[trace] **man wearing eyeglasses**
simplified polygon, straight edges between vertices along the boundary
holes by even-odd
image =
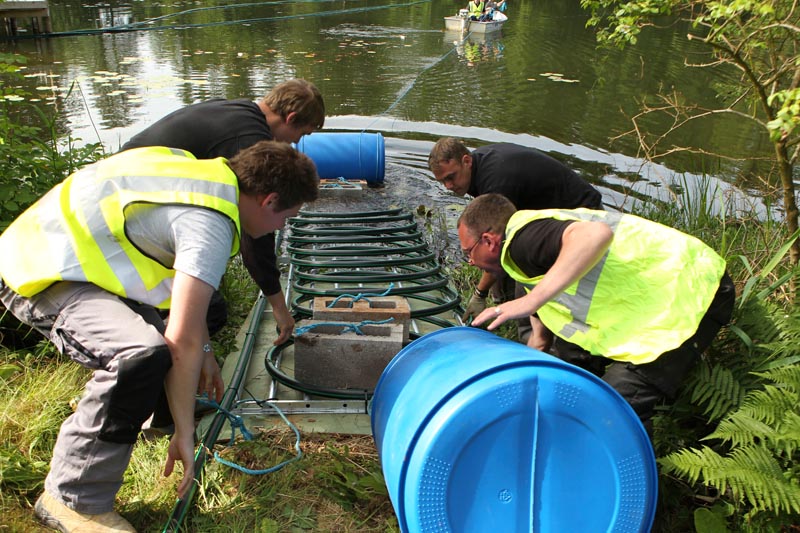
[[[725,260],[700,240],[663,225],[631,215],[584,209],[517,210],[509,200],[498,194],[486,194],[472,201],[458,220],[459,241],[470,263],[495,275],[504,271],[525,288],[525,295],[482,311],[472,322],[473,326],[486,323],[491,331],[510,319],[529,318],[534,329],[527,346],[543,351],[549,350],[550,331],[554,336],[551,352],[561,359],[594,373],[615,388],[632,406],[649,432],[653,408],[663,398],[673,398],[684,378],[724,324],[730,320],[735,297],[734,286],[726,270]]]
[[[436,142],[429,155],[428,164],[436,180],[450,191],[459,196],[469,195],[475,197],[489,193],[496,193],[505,196],[519,209],[578,208],[604,209],[600,192],[559,161],[535,149],[508,143],[490,144],[471,151],[459,140],[447,137]],[[503,273],[493,274],[485,272],[479,281],[462,317],[465,321],[478,315],[486,306],[486,298],[491,290],[495,301],[502,302],[521,294],[521,288],[515,288],[514,282]],[[526,322],[520,321],[520,341],[525,342],[528,331]]]

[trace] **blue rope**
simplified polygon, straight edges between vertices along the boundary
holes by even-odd
[[[294,432],[296,437],[295,448],[296,454],[293,458],[289,459],[269,468],[261,470],[255,470],[247,468],[225,459],[220,456],[219,452],[214,451],[214,459],[222,464],[250,475],[260,475],[272,473],[277,471],[289,464],[302,458],[302,451],[300,448],[300,433],[296,426],[290,422],[281,410],[270,402],[265,402],[278,413],[283,420]],[[231,424],[232,431],[229,446],[233,446],[235,439],[236,429],[239,429],[244,439],[249,441],[253,439],[253,435],[248,431],[241,416],[233,414],[222,407],[215,401],[209,400],[205,397],[196,399],[200,403],[215,408],[219,412],[226,416]]]
[[[302,335],[314,328],[322,326],[340,326],[343,328],[341,333],[345,333],[349,331],[353,331],[358,335],[365,335],[360,328],[366,325],[379,325],[388,323],[394,320],[394,316],[381,321],[365,320],[359,323],[347,322],[321,322],[295,328],[294,336],[297,337]]]
[[[338,296],[327,305],[328,308],[332,308],[340,299],[345,298],[352,298],[352,301],[355,302],[361,300],[362,298],[369,302],[368,297],[376,297],[387,296],[391,291],[394,287],[394,283],[390,281],[389,287],[382,293],[360,293],[355,295],[349,294],[343,294]]]
[[[203,397],[197,398],[197,402],[201,404],[215,409],[226,417],[231,425],[232,430],[229,445],[233,445],[234,444],[237,428],[241,432],[244,439],[249,441],[253,439],[253,436],[246,427],[241,416],[231,413],[214,401],[209,399],[204,393]]]
[[[335,182],[331,182],[320,185],[320,188],[335,189],[341,189],[345,186],[349,186],[350,184],[346,178],[342,176],[337,177]]]

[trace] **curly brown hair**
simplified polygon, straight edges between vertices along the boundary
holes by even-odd
[[[237,176],[241,193],[250,195],[278,193],[277,205],[279,211],[316,200],[318,196],[319,180],[315,165],[309,157],[293,148],[290,144],[276,141],[262,141],[241,151],[229,161],[229,165]]]

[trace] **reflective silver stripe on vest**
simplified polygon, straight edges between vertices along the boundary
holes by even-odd
[[[592,299],[609,252],[607,251],[593,268],[578,281],[576,291],[574,295],[563,292],[556,296],[553,300],[569,309],[573,320],[566,324],[557,335],[567,340],[576,332],[585,332],[590,329],[587,323],[587,319]],[[601,221],[607,224],[615,234],[618,225],[623,215],[618,213],[604,213],[604,217],[592,214],[573,211],[569,213],[573,220],[586,221]],[[530,291],[536,284],[534,283],[520,283]]]
[[[62,216],[66,216],[62,213],[61,205],[70,205],[68,198],[64,198],[70,194],[69,188],[60,183],[57,189],[53,189],[52,193],[57,193],[56,204],[53,208],[58,210],[59,215],[51,217],[38,217],[42,230],[45,235],[57,235],[59,236],[57,245],[64,248],[64,253],[62,256],[62,267],[59,269],[62,273],[62,278],[66,280],[84,282],[89,281],[78,258],[73,244],[73,240],[68,237],[73,234],[62,223]],[[81,174],[94,174],[90,166],[77,171],[73,176],[77,176]],[[61,239],[60,235],[66,237]]]
[[[114,265],[114,273],[126,292],[126,297],[139,301],[159,305],[171,296],[173,278],[167,278],[151,289],[147,289],[143,279],[106,222],[99,207],[100,202],[122,190],[132,190],[140,192],[163,192],[165,180],[169,180],[171,191],[200,192],[222,198],[235,204],[237,200],[237,188],[228,184],[195,179],[177,177],[123,176],[103,179],[97,195],[78,195],[82,202],[80,206],[90,232],[107,262]],[[79,261],[72,251],[76,267],[80,269],[81,279],[86,279]],[[81,171],[95,173],[91,166]]]

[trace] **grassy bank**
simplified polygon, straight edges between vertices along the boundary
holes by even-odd
[[[800,379],[797,350],[800,325],[796,308],[788,299],[786,276],[790,271],[781,258],[788,239],[780,224],[761,221],[735,221],[706,213],[703,218],[673,206],[651,207],[646,215],[685,230],[699,230],[702,238],[725,253],[740,295],[732,327],[725,328],[675,402],[661,406],[656,422],[654,443],[661,471],[660,504],[655,531],[790,531],[798,521],[798,446],[800,439],[797,408]],[[211,460],[193,511],[185,522],[186,531],[335,531],[340,532],[397,531],[397,522],[387,495],[373,442],[370,437],[341,435],[302,435],[302,459],[273,474],[251,477]],[[31,508],[40,491],[57,429],[80,393],[88,372],[64,360],[49,344],[5,314],[0,324],[5,338],[27,347],[10,349],[4,341],[0,387],[0,483],[2,487],[0,506],[6,531],[37,531]],[[118,500],[118,509],[142,531],[160,531],[173,508],[176,478],[161,477],[168,439],[138,442]],[[222,456],[243,466],[259,470],[293,457],[294,434],[289,430],[256,431],[256,439],[223,449]],[[228,353],[236,349],[234,338],[256,296],[256,290],[239,262],[231,263],[222,287],[230,306],[230,324],[214,337],[216,353]],[[478,272],[454,263],[450,269],[455,283],[466,296]]]

